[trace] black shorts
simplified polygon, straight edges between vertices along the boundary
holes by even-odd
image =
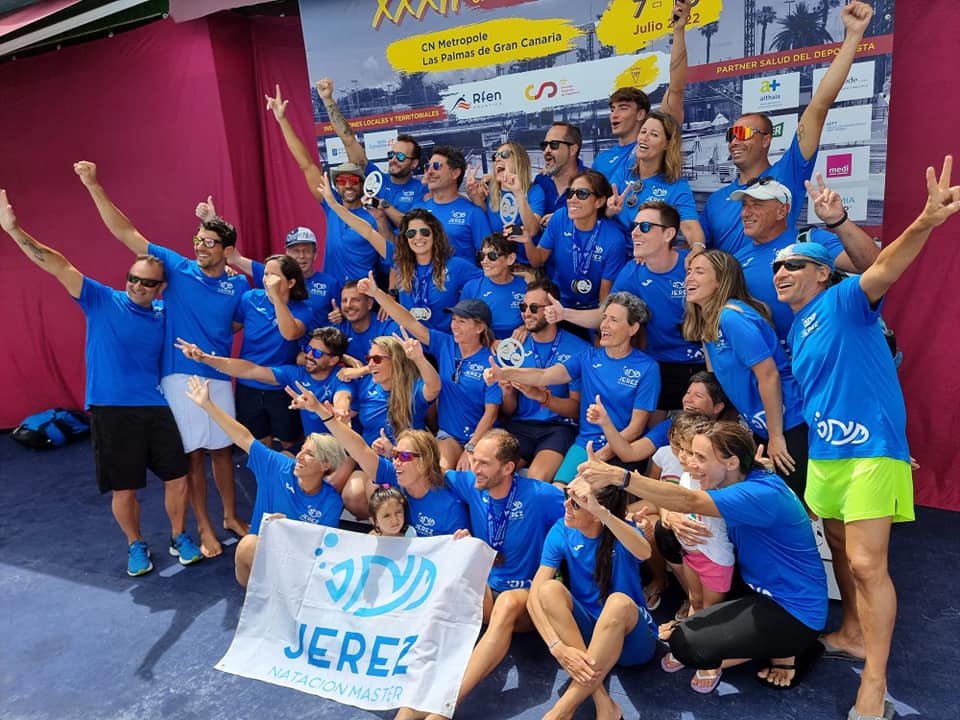
[[[572,424],[537,421],[526,421],[521,419],[508,422],[504,428],[516,437],[519,443],[521,457],[530,463],[539,451],[552,450],[564,456],[573,444],[577,434],[577,426]]]
[[[805,491],[808,461],[809,428],[805,422],[785,431],[784,434],[787,450],[795,462],[795,470],[789,474],[784,474],[780,470],[776,471],[783,479],[787,485],[803,501]],[[757,444],[764,444],[766,453],[767,440],[754,433],[754,439]]]
[[[661,390],[657,405],[657,409],[669,411],[681,409],[683,397],[687,390],[691,377],[695,374],[706,369],[705,364],[699,363],[659,362],[661,385]]]
[[[289,409],[290,399],[284,389],[270,390],[263,390],[237,383],[235,392],[236,404],[236,419],[243,425],[258,439],[271,436],[288,443],[297,441],[303,434],[301,419],[298,411]]]
[[[187,462],[179,432],[169,406],[90,406],[92,440],[96,469],[98,488],[101,493],[117,490],[135,490],[145,487],[147,469],[166,482],[187,475]]]

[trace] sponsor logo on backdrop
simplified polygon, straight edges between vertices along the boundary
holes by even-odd
[[[796,108],[799,104],[799,91],[800,73],[787,73],[779,75],[744,80],[742,88],[743,98],[743,112],[764,112],[781,109]]]
[[[828,113],[821,138],[821,146],[836,144],[842,145],[869,141],[871,134],[872,108],[871,103],[849,107],[831,109]]]
[[[873,98],[875,83],[875,61],[870,60],[853,64],[849,74],[835,102],[868,99]],[[813,70],[813,87],[815,92],[827,70],[827,66]]]
[[[840,154],[835,154],[828,157],[826,163],[826,179],[846,178],[850,177],[853,171],[852,166],[853,162],[851,153],[844,153]]]

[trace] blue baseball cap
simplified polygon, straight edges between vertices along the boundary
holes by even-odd
[[[834,271],[834,260],[827,248],[819,243],[807,241],[794,243],[782,249],[776,254],[774,262],[780,262],[795,257],[805,258]]]
[[[444,308],[444,312],[449,313],[464,318],[480,320],[486,323],[488,327],[492,325],[492,313],[487,303],[482,300],[473,298],[463,298],[453,307]]]

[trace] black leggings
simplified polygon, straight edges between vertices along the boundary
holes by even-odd
[[[722,603],[703,610],[676,626],[669,640],[671,652],[677,660],[687,666],[702,669],[718,668],[724,659],[760,659],[779,658],[800,655],[817,641],[819,630],[812,629],[794,617],[771,598],[754,592],[744,597]]]
[[[809,430],[806,423],[802,423],[785,431],[784,436],[787,450],[795,462],[795,470],[788,475],[776,470],[774,471],[782,477],[789,488],[803,501],[806,482],[808,459]],[[765,445],[765,455],[769,441],[754,433],[754,438],[757,443]]]

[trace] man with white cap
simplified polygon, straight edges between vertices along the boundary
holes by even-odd
[[[877,322],[884,295],[922,250],[932,230],[960,211],[960,186],[949,186],[953,158],[946,156],[939,180],[933,168],[927,168],[928,199],[922,213],[896,240],[882,250],[874,263],[862,275],[834,282],[832,253],[818,243],[802,242],[782,249],[774,264],[774,282],[778,298],[797,313],[788,340],[793,352],[792,370],[803,392],[803,416],[811,429],[806,504],[823,519],[840,590],[844,613],[842,627],[820,639],[829,652],[866,659],[856,703],[849,713],[850,720],[870,720],[894,715],[893,705],[885,701],[887,661],[896,613],[896,593],[886,567],[891,523],[914,520],[913,491],[904,402],[889,349]]]
[[[328,315],[336,306],[336,301],[341,285],[328,273],[317,271],[314,264],[317,256],[317,238],[313,231],[306,227],[296,227],[285,236],[285,253],[295,260],[303,273],[305,283],[309,296],[306,301],[314,313],[314,318],[307,330],[328,325]],[[236,253],[228,260],[231,266],[252,277],[254,286],[263,287],[264,264]],[[211,203],[209,213],[216,216]],[[204,203],[198,209],[198,216]]]
[[[771,281],[773,261],[779,251],[797,241],[797,232],[788,220],[793,202],[792,193],[787,186],[772,178],[765,176],[732,193],[729,200],[741,202],[741,224],[747,241],[734,255],[741,264],[748,289],[752,295],[770,307],[778,337],[783,344],[793,322],[793,314],[789,307],[778,300]],[[819,191],[815,193],[808,181],[808,190],[816,212],[823,213],[820,217],[834,232],[816,228],[810,231],[806,238],[824,246],[830,255],[832,264],[845,271],[860,272],[866,269],[876,257],[878,250],[871,237],[849,220],[839,195],[824,186],[822,178],[817,174]]]

